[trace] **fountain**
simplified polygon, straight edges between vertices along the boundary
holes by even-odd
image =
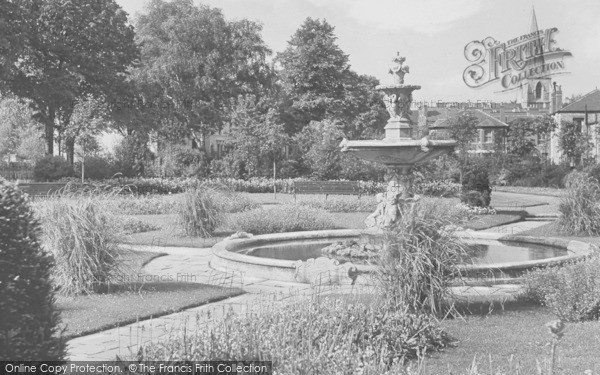
[[[419,198],[414,196],[412,186],[413,177],[412,170],[414,166],[435,158],[452,151],[456,144],[455,140],[429,140],[427,135],[418,140],[412,138],[413,128],[410,118],[410,106],[412,102],[412,92],[421,88],[417,85],[404,85],[404,75],[409,72],[409,67],[404,65],[405,59],[398,54],[393,60],[393,64],[388,71],[394,78],[394,84],[376,86],[383,92],[385,105],[390,117],[385,128],[385,138],[381,140],[358,140],[352,141],[344,139],[340,145],[342,152],[351,152],[361,159],[386,165],[388,169],[388,181],[386,192],[377,196],[378,206],[374,213],[369,216],[366,221],[367,228],[375,229],[380,231],[393,225],[406,204],[415,203]]]
[[[236,272],[276,280],[316,284],[327,283],[335,284],[356,283],[359,274],[372,272],[373,268],[367,264],[342,263],[338,260],[322,256],[322,248],[337,243],[357,243],[363,237],[369,238],[394,225],[404,210],[417,202],[420,198],[414,195],[412,185],[413,177],[412,170],[415,166],[452,151],[456,143],[452,140],[430,140],[427,135],[419,139],[413,139],[413,125],[409,118],[413,92],[421,86],[404,84],[404,75],[409,72],[409,67],[404,65],[405,59],[398,54],[389,70],[395,80],[392,84],[377,86],[383,92],[385,104],[390,117],[385,128],[385,138],[381,140],[343,140],[340,145],[342,152],[349,152],[364,160],[385,164],[389,170],[386,191],[377,195],[378,207],[365,221],[367,230],[333,230],[286,233],[255,236],[236,236],[218,243],[213,248],[212,267],[223,272]],[[512,236],[499,233],[486,233],[470,231],[456,234],[476,244],[501,247],[500,252],[505,255],[511,251],[524,254],[520,256],[500,257],[477,264],[466,264],[460,268],[465,275],[476,278],[514,278],[533,268],[557,264],[586,256],[591,252],[591,245],[576,241]],[[533,246],[537,244],[544,246],[543,252]],[[525,250],[513,250],[520,247]]]

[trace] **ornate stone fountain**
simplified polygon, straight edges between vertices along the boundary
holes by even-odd
[[[340,145],[342,152],[350,152],[362,159],[373,162],[385,164],[388,168],[388,183],[386,192],[377,195],[378,205],[376,211],[367,218],[366,223],[367,227],[381,230],[392,226],[397,220],[406,204],[414,202],[420,198],[414,196],[412,187],[413,175],[412,170],[414,166],[435,158],[452,151],[456,144],[455,140],[429,140],[427,136],[419,140],[413,139],[412,134],[413,125],[410,119],[410,107],[412,100],[412,92],[421,88],[421,85],[404,85],[404,75],[409,72],[409,67],[404,65],[405,59],[398,54],[389,70],[395,80],[393,84],[376,86],[379,90],[383,91],[386,108],[390,115],[390,119],[385,127],[385,138],[381,140],[358,140],[352,141],[344,139]]]

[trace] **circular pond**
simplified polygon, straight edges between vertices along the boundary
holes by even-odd
[[[467,251],[471,256],[470,260],[472,264],[497,264],[538,260],[559,257],[568,255],[568,251],[564,248],[523,242],[507,241],[499,241],[480,239],[469,240]],[[311,258],[328,257],[339,260],[341,264],[350,261],[361,264],[369,262],[358,259],[350,259],[322,253],[322,249],[333,242],[329,240],[314,240],[306,239],[298,241],[287,241],[276,243],[269,243],[245,249],[240,249],[238,253],[256,257],[286,260],[295,260],[306,261]]]
[[[212,268],[226,272],[240,272],[248,276],[275,280],[295,282],[311,282],[326,275],[331,283],[354,283],[360,274],[372,272],[374,266],[370,262],[328,258],[322,254],[321,249],[337,241],[357,240],[364,233],[358,230],[326,230],[263,235],[239,239],[228,239],[218,243],[213,248]],[[491,233],[467,231],[456,234],[468,243],[475,257],[469,262],[459,267],[466,278],[483,279],[492,279],[517,278],[530,269],[557,264],[588,255],[592,249],[590,244],[577,241],[569,241],[560,239],[514,236]]]

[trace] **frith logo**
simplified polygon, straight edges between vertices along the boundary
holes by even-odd
[[[463,74],[463,79],[467,86],[475,88],[480,87],[498,80],[504,89],[511,89],[519,87],[522,81],[527,79],[547,77],[552,75],[565,73],[564,57],[572,56],[570,52],[557,47],[553,36],[558,31],[557,27],[528,33],[504,43],[500,43],[490,36],[480,41],[473,41],[466,45],[464,52],[466,59],[473,64],[466,68]]]

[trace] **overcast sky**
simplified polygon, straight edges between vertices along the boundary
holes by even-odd
[[[562,85],[564,96],[588,92],[600,85],[600,1],[596,0],[508,0],[504,1],[482,0],[203,0],[202,3],[221,9],[227,19],[247,18],[263,24],[263,40],[276,53],[284,50],[291,36],[307,17],[326,19],[335,29],[339,45],[349,56],[352,69],[359,73],[375,76],[383,83],[391,82],[387,72],[391,59],[398,51],[407,58],[406,64],[410,66],[410,74],[406,76],[405,83],[422,85],[422,89],[414,93],[415,100],[472,101],[489,99],[499,101],[515,100],[515,93],[498,94],[502,88],[498,82],[476,89],[467,87],[462,80],[463,71],[469,64],[464,55],[464,46],[470,42],[490,36],[503,42],[529,32],[532,6],[535,7],[539,29],[555,27],[560,31],[554,36],[557,46],[571,52],[574,56],[565,60],[567,74],[554,76],[553,80]],[[145,0],[116,0],[131,16],[144,10]]]

